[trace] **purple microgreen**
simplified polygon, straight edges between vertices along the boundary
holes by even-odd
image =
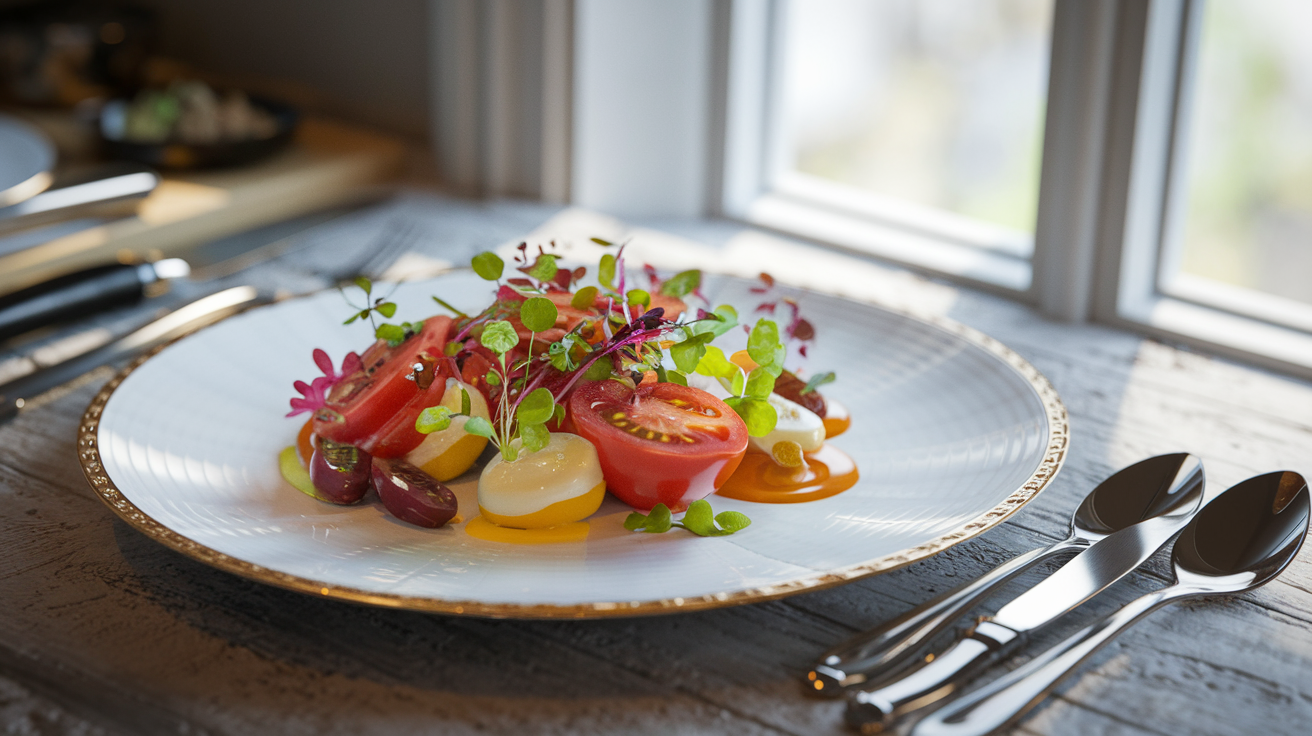
[[[324,375],[316,378],[309,384],[299,380],[294,382],[293,387],[301,394],[301,398],[291,398],[290,403],[292,411],[285,416],[290,417],[300,414],[316,412],[326,404],[328,392],[348,376],[362,370],[363,366],[359,355],[353,352],[347,354],[342,363],[340,371],[335,370],[331,359],[324,350],[316,348],[312,354],[314,363]]]
[[[799,394],[806,394],[815,391],[819,386],[831,383],[837,379],[835,373],[831,371],[813,376],[809,379],[803,389],[799,390]]]
[[[500,279],[504,271],[504,261],[494,253],[484,251],[473,257],[470,264],[477,275],[488,281],[496,281]]]

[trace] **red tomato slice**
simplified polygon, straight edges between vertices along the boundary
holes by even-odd
[[[714,493],[729,477],[741,461],[748,444],[747,426],[726,404],[704,391],[671,383],[645,384],[635,389],[612,379],[583,385],[575,390],[567,403],[572,430],[595,444],[608,489],[624,502],[645,511],[662,502],[674,512],[684,511],[690,503]]]
[[[314,414],[314,434],[335,442],[356,446],[381,457],[398,456],[374,452],[381,445],[384,452],[398,452],[403,455],[422,441],[423,437],[413,430],[413,423],[422,409],[438,404],[445,388],[443,352],[453,321],[446,316],[434,316],[426,320],[420,333],[393,348],[384,341],[375,342],[362,356],[363,369],[345,378],[330,391],[326,405]],[[433,366],[434,379],[425,390],[417,382],[409,378],[416,362]],[[382,442],[394,433],[399,435],[388,442]],[[415,443],[409,448],[402,449],[410,440]],[[408,420],[410,433],[403,431]]]

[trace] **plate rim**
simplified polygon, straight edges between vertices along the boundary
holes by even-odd
[[[1024,379],[1041,402],[1048,426],[1048,438],[1043,458],[1027,480],[994,507],[932,540],[854,565],[805,575],[783,583],[692,597],[627,601],[602,601],[569,605],[500,603],[382,593],[330,583],[275,570],[220,552],[173,530],[142,511],[124,495],[105,471],[100,455],[98,431],[104,408],[118,387],[141,366],[178,341],[203,333],[212,324],[152,349],[130,362],[99,390],[81,417],[77,438],[78,458],[83,475],[101,500],[123,520],[153,540],[196,561],[256,582],[320,597],[387,608],[484,618],[537,620],[613,618],[700,611],[774,600],[800,593],[821,590],[904,567],[930,557],[997,526],[1026,505],[1051,483],[1065,463],[1069,444],[1069,417],[1063,401],[1047,378],[1023,357],[995,338],[952,319],[871,300],[807,289],[817,294],[874,307],[935,328],[962,339],[1002,361]],[[431,276],[436,279],[465,269],[456,268]],[[242,312],[276,306],[280,301]],[[311,298],[316,292],[298,298]]]

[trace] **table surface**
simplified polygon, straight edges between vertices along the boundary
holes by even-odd
[[[1037,366],[1059,390],[1070,412],[1072,445],[1064,469],[1047,490],[1003,525],[923,562],[833,589],[709,612],[634,619],[558,622],[495,621],[385,610],[318,599],[240,579],[174,553],[133,530],[98,499],[82,476],[74,451],[80,416],[107,373],[51,395],[0,431],[0,727],[19,734],[348,734],[434,733],[841,734],[842,703],[804,698],[797,679],[816,654],[859,629],[874,626],[1020,552],[1063,537],[1070,515],[1088,489],[1117,468],[1154,454],[1187,450],[1205,459],[1209,482],[1220,489],[1255,474],[1283,468],[1312,475],[1312,385],[1101,326],[1056,324],[1020,304],[724,222],[653,222],[633,227],[590,213],[522,203],[476,203],[412,193],[312,234],[313,244],[229,279],[298,292],[323,287],[323,276],[404,222],[417,237],[397,268],[433,271],[525,236],[633,235],[632,254],[666,267],[699,266],[738,272],[767,271],[800,285],[951,317],[999,338]],[[1280,579],[1254,593],[1177,604],[1148,617],[1099,653],[1013,732],[1025,734],[1302,734],[1312,722],[1312,552],[1306,551]],[[1050,642],[1171,579],[1166,553],[1132,574],[1034,642]],[[93,320],[102,335],[143,318],[150,304]],[[0,377],[26,354],[61,335],[0,351]],[[987,614],[1039,576],[1032,571],[976,611]],[[200,287],[186,286],[171,298],[184,299]],[[1023,662],[1023,653],[985,678]]]

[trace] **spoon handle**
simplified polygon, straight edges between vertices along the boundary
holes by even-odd
[[[1085,659],[1140,618],[1172,600],[1189,595],[1177,584],[1136,599],[1113,614],[1085,628],[1037,656],[1027,663],[977,690],[957,698],[917,723],[910,736],[983,736],[1003,727],[1020,717],[1044,699],[1050,691]]]
[[[880,627],[861,633],[825,653],[806,675],[807,693],[822,697],[839,697],[846,688],[877,681],[895,673],[911,662],[910,655],[934,636],[949,626],[998,586],[1043,560],[1065,551],[1084,549],[1089,543],[1072,536],[1057,543],[1016,556],[969,583],[944,593]]]

